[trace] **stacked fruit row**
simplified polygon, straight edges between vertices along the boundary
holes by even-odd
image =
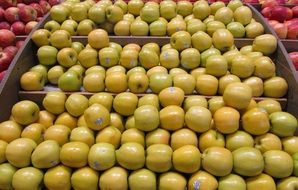
[[[99,1],[95,5],[93,1],[86,1],[75,4],[67,1],[59,5],[54,6],[51,10],[51,21],[45,23],[44,28],[52,32],[59,29],[67,30],[72,35],[86,36],[95,28],[103,28],[110,34],[114,34],[120,36],[145,36],[149,35],[154,36],[169,36],[178,31],[188,31],[191,35],[198,31],[203,31],[211,35],[214,30],[222,28],[227,28],[236,37],[243,37],[254,38],[264,32],[264,28],[260,23],[256,22],[252,19],[252,11],[247,7],[242,5],[241,1],[231,1],[227,6],[222,2],[216,2],[210,5],[205,1],[197,1],[194,4],[188,1],[181,1],[177,2],[171,1],[163,1],[159,4],[152,2],[148,2],[144,4],[142,0],[132,0],[126,3],[122,0],[118,0],[113,4],[109,1]]]
[[[127,189],[161,189],[199,189],[222,190],[227,189],[247,190],[260,189],[295,189],[298,182],[297,174],[298,170],[297,153],[298,138],[293,136],[297,126],[297,119],[290,114],[282,111],[279,103],[271,99],[261,101],[257,103],[250,97],[244,96],[251,89],[240,83],[233,83],[228,86],[221,103],[206,99],[200,96],[192,96],[185,99],[181,89],[174,87],[170,87],[163,90],[158,94],[148,94],[138,99],[135,94],[128,92],[120,93],[114,97],[106,92],[95,94],[89,99],[82,95],[74,93],[68,97],[62,92],[48,92],[42,103],[45,110],[40,110],[39,106],[33,102],[26,100],[16,103],[11,110],[11,120],[2,122],[0,126],[0,175],[0,189],[6,189],[10,188],[37,189],[44,186],[48,189],[71,189]]]

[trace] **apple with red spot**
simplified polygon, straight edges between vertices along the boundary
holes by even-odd
[[[287,26],[283,23],[278,23],[274,25],[273,28],[279,38],[284,39],[287,37],[288,30]]]
[[[29,6],[25,6],[21,8],[20,7],[19,14],[20,18],[23,22],[28,23],[28,22],[36,20],[37,16],[37,12],[33,7]]]
[[[20,21],[18,21],[14,22],[11,26],[11,31],[16,35],[21,35],[25,34],[25,25],[24,23]]]
[[[20,11],[18,7],[10,7],[6,9],[4,13],[4,16],[6,20],[10,23],[14,23],[15,21],[19,21],[20,19],[19,11]]]
[[[287,14],[288,10],[286,7],[280,6],[276,6],[272,8],[270,17],[268,18],[271,20],[276,20],[280,22],[284,22],[287,19],[288,13]]]
[[[13,58],[14,57],[10,54],[6,52],[0,52],[0,72],[4,71],[5,69],[6,71],[9,66]]]
[[[298,23],[296,24],[292,24],[288,26],[288,31],[287,38],[292,39],[297,39],[298,37]]]
[[[51,9],[51,5],[45,0],[40,0],[39,5],[40,5],[42,9],[44,14],[45,14]]]
[[[15,40],[16,37],[14,33],[9,30],[5,29],[1,29],[0,32],[0,46],[5,48],[6,47],[14,44]]]
[[[32,21],[28,22],[25,26],[25,34],[29,34],[32,30],[38,23],[37,21]]]
[[[18,51],[18,48],[15,46],[9,46],[5,48],[4,47],[3,52],[5,52],[11,54],[13,56],[15,56]]]
[[[39,6],[41,5],[37,3],[33,3],[29,5],[35,9],[37,13],[37,17],[40,17],[44,15],[44,12],[41,6]]]
[[[265,0],[262,4],[262,8],[269,7],[273,7],[278,6],[278,2],[275,0]]]
[[[9,23],[5,21],[1,22],[0,23],[0,29],[5,29],[10,30],[10,26],[11,27]]]

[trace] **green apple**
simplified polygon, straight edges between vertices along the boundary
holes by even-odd
[[[78,24],[75,20],[67,19],[69,20],[65,20],[61,25],[60,28],[61,30],[65,30],[69,32],[71,36],[72,35],[76,35],[77,34],[77,30]]]
[[[241,176],[234,174],[230,174],[226,176],[220,178],[218,182],[218,190],[246,190],[246,184],[244,180]]]
[[[109,47],[115,48],[120,56],[121,53],[122,51],[122,46],[119,44],[114,42],[110,42],[109,45]]]
[[[42,73],[35,71],[27,71],[29,72],[25,72],[21,77],[20,82],[21,88],[27,91],[34,91],[43,90],[43,88],[45,84],[45,78],[42,74]]]
[[[178,173],[174,172],[165,172],[167,173],[163,173],[159,176],[158,187],[159,190],[167,190],[171,189],[182,190],[186,189],[187,182],[184,176]]]
[[[285,96],[288,90],[288,86],[287,82],[284,78],[276,76],[274,77],[272,77],[264,81],[264,93],[263,95],[267,97],[277,98],[281,98],[281,97]]]
[[[258,22],[253,22],[249,23],[249,24],[245,26],[245,31],[247,39],[248,38],[255,38],[260,35],[264,34],[264,28],[262,24]]]
[[[228,7],[222,7],[218,9],[214,15],[214,19],[221,22],[226,25],[228,25],[231,21],[232,23],[233,17],[233,11]]]
[[[137,19],[133,21],[130,26],[130,34],[133,36],[147,36],[149,32],[149,26],[146,22],[142,20],[137,20]]]
[[[247,178],[246,181],[247,190],[263,189],[264,190],[272,190],[276,189],[276,185],[274,179],[270,176],[266,174],[263,173],[259,175],[254,177]]]
[[[109,39],[108,34],[105,30],[101,29],[100,29],[91,30],[93,31],[88,34],[88,43],[92,48],[96,49],[100,49],[105,47],[109,47]]]
[[[209,57],[213,55],[219,55],[221,54],[219,50],[215,48],[211,47],[210,48],[203,51],[200,55],[200,64],[202,67],[206,67],[206,62],[208,58]]]
[[[198,76],[196,80],[196,88],[195,88],[197,93],[201,95],[210,96],[216,95],[218,87],[218,82],[217,78],[211,75],[207,74],[203,74],[199,76]]]
[[[55,32],[55,31],[60,29],[60,25],[57,21],[53,20],[49,20],[51,21],[46,22],[44,26],[44,30],[45,29],[51,33]],[[50,39],[50,36],[49,37]]]
[[[31,101],[27,100],[23,100],[15,104],[14,105],[12,108],[11,113],[14,120],[15,121],[20,124],[23,125],[27,125],[33,123],[37,121],[39,117],[39,112],[40,110],[37,104]]]
[[[128,178],[129,185],[129,189],[132,190],[136,190],[140,189],[145,190],[156,190],[156,186],[157,186],[156,182],[156,178],[155,173],[147,169],[145,169],[144,168],[132,172]]]
[[[24,167],[26,168],[22,168],[16,171],[12,179],[12,185],[14,189],[35,190],[37,190],[41,188],[43,180],[43,172],[40,170],[33,167]]]
[[[99,179],[99,188],[102,189],[120,189],[128,189],[128,172],[124,169],[121,167],[114,167],[112,168],[107,170],[102,173]]]
[[[203,20],[211,14],[211,9],[207,1],[200,1],[196,3],[193,8],[193,13],[194,17],[198,19]]]
[[[197,32],[200,31],[201,31],[205,32],[206,30],[206,24],[201,21],[201,20],[193,18],[194,19],[189,19],[191,20],[187,21],[187,32],[191,34],[189,35],[192,35]]]
[[[75,94],[71,94],[67,99],[65,103],[65,107],[68,113],[69,113],[73,116],[77,117],[83,114],[84,112],[88,107],[88,100],[85,96],[80,94],[74,93]]]
[[[190,176],[188,183],[188,190],[196,190],[200,188],[201,189],[207,189],[214,190],[218,188],[218,183],[216,178],[207,172],[203,171],[204,170],[200,170]]]
[[[94,22],[92,20],[88,19],[83,19],[85,20],[80,21],[78,25],[77,30],[78,35],[83,36],[88,36],[88,34],[96,28],[96,26]]]
[[[105,11],[106,11],[106,17],[107,21],[113,24],[114,24],[123,19],[124,12],[123,11],[119,6],[113,5],[111,5],[107,7]]]
[[[159,100],[158,95],[154,94],[145,94],[144,96],[140,97],[138,103],[138,107],[145,105],[151,105],[155,107],[159,110],[160,108]]]
[[[280,112],[275,112],[270,114],[269,117],[271,125],[271,129],[270,132],[280,137],[284,137],[293,136],[297,128],[297,119],[292,115],[290,113],[279,111]]]
[[[46,188],[51,189],[70,189],[71,187],[71,170],[70,168],[63,165],[58,165],[47,170],[45,174],[44,175],[44,183]]]
[[[86,48],[84,49],[79,53],[77,58],[81,65],[85,67],[85,68],[89,68],[98,64],[98,53],[95,49],[91,48]]]
[[[298,148],[298,137],[296,136],[292,136],[294,137],[287,137],[282,139],[283,150],[289,154],[292,155],[297,152],[298,152],[297,150]]]
[[[167,23],[166,23],[163,21],[159,19],[155,21],[154,20],[151,24],[150,22],[149,28],[150,36],[165,36],[167,32]]]
[[[113,109],[118,113],[124,116],[126,116],[133,115],[137,106],[138,102],[138,97],[134,94],[130,92],[124,92],[117,94],[114,99],[113,104]]]
[[[59,114],[63,113],[65,109],[64,105],[67,98],[65,94],[62,92],[48,92],[44,98],[42,103],[44,108],[51,113],[55,114]]]
[[[113,48],[109,47],[105,47],[100,50],[98,54],[99,60],[100,65],[104,67],[111,67],[117,65],[119,61],[119,56],[117,50]]]
[[[186,128],[182,128],[182,129],[177,130],[172,133],[171,138],[171,147],[173,150],[174,151],[177,149],[186,145],[192,145],[197,147],[198,145],[198,139],[195,132],[191,130]]]
[[[135,127],[143,131],[151,131],[155,129],[159,126],[160,121],[159,120],[159,114],[157,108],[152,105],[142,105],[137,108],[134,113],[135,125]]]
[[[149,86],[152,91],[156,93],[158,93],[162,90],[168,87],[172,86],[172,78],[169,74],[163,73],[154,73],[156,74],[152,74],[149,79]]]
[[[176,17],[172,19],[171,20],[167,25],[167,34],[168,36],[172,36],[175,32],[182,31],[186,31],[187,26],[185,21],[182,19]]]
[[[38,145],[32,153],[31,158],[32,165],[36,168],[42,169],[46,168],[50,168],[55,166],[59,164],[60,160],[59,156],[60,154],[60,149],[59,145],[56,141],[52,140],[46,140]]]
[[[193,173],[199,170],[199,169],[201,165],[201,154],[199,150],[196,146],[190,145],[186,145],[176,149],[173,153],[172,161],[174,169],[180,172],[187,173]]]
[[[95,140],[94,136],[94,132],[89,128],[88,128],[83,115],[79,118],[83,118],[84,122],[84,124],[83,125],[79,124],[79,120],[78,123],[78,127],[72,129],[69,139],[71,142],[76,141],[83,142],[87,144],[90,148],[94,143]]]
[[[43,29],[39,29],[35,31],[34,31],[31,38],[35,44],[36,45],[39,47],[49,45],[50,41],[49,40],[51,33],[50,34],[49,30]]]
[[[134,15],[135,16],[139,16],[140,14],[140,12],[144,5],[144,2],[141,0],[131,0],[133,1],[129,1],[127,5],[128,12]]]
[[[196,81],[195,79],[192,75],[188,74],[179,74],[173,77],[173,86],[176,87],[181,88],[184,92],[186,94],[192,94],[195,88]]]
[[[89,190],[94,190],[98,189],[98,185],[99,175],[96,171],[88,167],[78,168],[72,175],[71,178],[71,182],[72,186],[74,189]]]
[[[159,57],[160,65],[166,68],[167,69],[177,68],[178,67],[180,62],[179,59],[179,52],[175,49],[172,48],[162,51]],[[177,43],[179,43],[178,41]]]
[[[213,33],[219,29],[224,29],[226,28],[224,24],[222,22],[214,20],[211,21],[208,21],[210,22],[206,23],[206,32],[211,36],[213,36]]]
[[[254,140],[252,136],[249,133],[242,131],[239,130],[234,133],[230,134],[226,136],[226,148],[230,150],[231,151],[233,151],[239,148],[244,147],[253,147],[254,145]]]
[[[101,170],[106,170],[113,167],[114,166],[116,161],[115,148],[112,144],[101,142],[102,143],[97,143],[93,145],[90,149],[88,156],[88,162],[90,167],[96,170],[103,171]],[[100,163],[99,161],[100,159]]]
[[[124,92],[126,91],[128,86],[127,81],[127,75],[125,73],[119,72],[112,72],[112,73],[107,75],[105,79],[105,85],[108,92],[112,92],[117,93]]]
[[[8,163],[4,163],[0,165],[0,188],[3,189],[13,189],[12,184],[13,175],[14,175],[17,170],[17,168]]]
[[[191,44],[191,36],[188,32],[184,31],[179,31],[175,33],[171,36],[170,43],[173,48],[179,51],[181,51],[185,49],[190,48]]]
[[[128,87],[132,93],[145,93],[147,91],[149,84],[149,80],[146,74],[142,73],[134,73],[130,75],[128,79]]]
[[[130,142],[131,143],[126,143],[122,145],[121,146],[117,151],[116,149],[116,158],[118,163],[123,167],[127,169],[134,170],[136,170],[142,168],[145,164],[145,154],[144,147],[138,143]]]
[[[283,178],[287,177],[291,175],[293,171],[293,161],[290,155],[287,153],[283,151],[279,150],[269,150],[263,154],[264,158],[265,165],[264,168],[264,172],[273,177],[278,178]],[[282,163],[284,164],[279,164]]]
[[[266,110],[269,115],[272,113],[279,111],[283,111],[282,110],[281,106],[279,102],[273,99],[264,99],[266,100],[262,100],[258,102],[258,107],[259,107]]]
[[[255,148],[259,149],[262,153],[264,153],[270,150],[282,150],[282,145],[281,141],[278,136],[275,135],[271,133],[266,133],[266,134],[258,136],[255,139]]]
[[[254,72],[255,67],[252,61],[252,59],[245,55],[238,55],[240,56],[236,56],[232,61],[231,68],[231,73],[239,77],[240,78],[247,78],[251,76]]]
[[[218,96],[216,97],[217,96],[213,97],[209,100],[208,101],[208,108],[211,112],[213,116],[215,112],[219,109],[225,106],[226,106],[225,102],[222,96]]]
[[[202,96],[196,95],[192,96],[190,96],[186,97],[186,98],[183,103],[183,108],[185,111],[186,112],[193,106],[199,106],[207,108],[208,106],[208,104],[206,98]]]
[[[207,58],[206,63],[206,74],[209,74],[218,77],[220,77],[226,74],[228,69],[228,64],[224,56],[220,55],[211,55],[211,56]]]
[[[177,13],[177,7],[176,2],[172,1],[161,1],[160,4],[160,16],[168,20],[170,20],[175,17],[176,17]]]
[[[200,106],[191,106],[185,114],[185,122],[188,128],[189,128],[197,132],[201,132],[200,133],[208,131],[211,127],[211,123],[212,117],[211,113],[207,108]],[[196,119],[199,118],[201,119]]]
[[[228,7],[233,11],[234,11],[239,7],[243,5],[241,1],[237,0],[232,0],[234,1],[230,1],[227,6]]]
[[[165,172],[169,170],[171,168],[172,164],[172,154],[173,152],[170,146],[169,145],[161,144],[155,144],[150,146],[149,146],[146,151],[146,167],[152,171],[155,172]]]
[[[234,83],[229,84],[224,91],[223,96],[224,101],[226,105],[230,106],[237,109],[242,109],[246,108],[249,104],[251,100],[252,96],[252,91],[250,87],[246,84],[238,82],[234,82]]]
[[[297,152],[293,154],[292,153],[293,165],[293,175],[297,177],[298,175],[298,153]]]
[[[264,162],[263,157],[261,153],[258,149],[250,147],[242,147],[237,149],[232,152],[233,156],[233,163],[234,161],[233,167],[233,171],[238,174],[245,176],[255,176],[261,174],[264,168],[265,163]]]
[[[61,29],[57,30],[51,34],[50,38],[50,42],[52,46],[58,49],[61,49],[67,47],[71,47],[72,39],[71,41],[71,36],[69,32],[65,30],[59,30]]]
[[[8,144],[6,141],[2,140],[0,140],[0,162],[1,164],[5,162],[6,161],[7,161],[5,154],[6,148]]]
[[[85,4],[81,3],[77,3],[73,5],[71,9],[70,16],[73,20],[79,22],[85,19],[87,19],[88,15],[88,8]]]
[[[59,51],[57,55],[57,60],[60,65],[64,67],[68,68],[76,64],[77,62],[77,55],[76,51],[72,48],[64,48],[60,50]]]
[[[125,13],[127,12],[127,6],[128,6],[126,2],[122,0],[118,0],[114,2],[114,6],[115,5],[121,8],[124,14]]]
[[[68,8],[66,6],[60,5],[55,5],[50,9],[50,13],[51,19],[60,23],[61,23],[66,20],[69,16],[70,12]]]
[[[220,133],[212,129],[209,129],[209,130],[201,134],[199,138],[199,148],[202,152],[206,149],[210,147],[224,147],[225,145],[225,140],[224,136]]]
[[[58,55],[58,50],[54,47],[46,45],[44,46],[42,46],[38,49],[37,54],[38,60],[40,64],[45,65],[52,65],[56,63],[57,53]]]
[[[94,22],[94,23],[99,24],[104,23],[106,19],[105,14],[105,8],[100,6],[92,6],[88,11],[88,18]]]
[[[117,22],[114,27],[114,31],[115,35],[120,36],[129,36],[130,34],[130,26],[131,22],[126,20],[120,20],[122,21]]]
[[[230,70],[232,64],[232,60],[237,56],[242,54],[237,50],[233,49],[234,50],[230,50],[224,53],[223,55],[226,59],[228,63],[228,69]]]
[[[58,86],[61,90],[66,91],[79,91],[82,85],[82,80],[80,75],[75,71],[69,70],[61,75],[58,80]]]
[[[85,120],[88,127],[94,130],[100,130],[109,125],[110,123],[110,114],[108,109],[102,105],[97,103],[94,103],[85,110],[84,115]]]
[[[155,66],[159,65],[159,59],[160,59],[158,55],[155,51],[151,49],[145,49],[147,48],[143,49],[139,52],[138,58],[141,65],[143,67],[146,69],[149,69],[154,67]]]
[[[211,174],[217,176],[225,176],[231,173],[233,166],[233,157],[231,152],[227,149],[220,147],[212,147],[204,150],[204,152],[202,154],[202,166],[204,169],[205,170]]]
[[[263,53],[265,55],[269,55],[275,52],[277,47],[277,41],[276,37],[270,34],[264,34],[259,36],[258,36],[254,39],[252,47],[253,47],[253,51],[259,51]]]
[[[190,2],[185,0],[181,1],[178,1],[177,4],[176,8],[177,12],[177,14],[182,15],[184,17],[185,17],[192,14],[193,6],[194,5]]]
[[[197,49],[198,51],[202,52],[210,48],[212,44],[212,38],[206,33],[202,31],[197,31],[199,32],[194,33],[191,38],[192,47]]]
[[[225,52],[229,50],[234,44],[234,38],[232,34],[229,30],[225,29],[219,29],[215,31],[212,36],[212,40],[214,47],[220,50],[221,51]]]
[[[241,38],[245,36],[246,32],[246,30],[243,25],[239,22],[230,22],[227,26],[227,28],[232,34],[235,38]]]
[[[83,82],[83,86],[86,91],[91,92],[100,92],[104,91],[105,87],[104,81],[104,77],[102,73],[97,72],[93,72],[93,73],[88,74],[84,77]]]
[[[47,77],[48,68],[49,67],[40,64],[36,65],[30,68],[30,71],[40,72],[38,73],[42,74],[43,77],[45,82],[48,82]]]
[[[48,70],[47,76],[47,80],[52,84],[58,84],[58,80],[63,73],[64,73],[65,69],[60,65],[56,65],[52,67]]]
[[[237,22],[239,22],[245,26],[251,22],[252,18],[252,12],[250,8],[246,6],[241,6],[237,8],[236,8],[234,12],[234,20]]]
[[[215,15],[217,11],[218,10],[223,7],[225,7],[225,6],[224,2],[220,1],[217,1],[210,4],[211,14],[211,15]]]
[[[158,129],[152,131],[147,133],[146,136],[146,140],[145,138],[146,143],[146,147],[148,147],[154,144],[163,144],[168,145],[169,143],[170,137],[170,133],[166,130],[158,128]]]
[[[227,74],[219,78],[219,84],[218,93],[222,95],[223,94],[226,87],[228,85],[231,83],[236,82],[241,82],[240,78],[235,75],[229,74]]]
[[[253,62],[255,67],[254,72],[254,76],[256,76],[262,79],[267,79],[272,77],[276,74],[275,73],[276,70],[274,62],[272,61],[270,57],[264,56],[261,57],[257,59]]]
[[[159,16],[160,18],[160,12],[158,3],[157,6],[152,6],[145,4],[145,5],[140,11],[140,18],[144,21],[148,23],[151,23],[157,20],[158,20]]]
[[[31,162],[31,154],[36,147],[37,146],[35,142],[31,139],[27,138],[20,138],[15,140],[14,140],[7,145],[5,153],[7,161],[14,166],[20,168],[29,166]]]
[[[90,106],[95,103],[101,104],[102,105],[108,109],[108,111],[111,111],[112,103],[114,98],[113,97],[110,93],[104,92],[99,92],[101,93],[97,93],[93,95],[89,98],[89,106]]]
[[[277,186],[277,190],[286,190],[288,189],[293,190],[298,187],[298,178],[293,176],[292,176],[290,177],[289,177],[282,179],[279,181],[278,180]]]
[[[252,93],[253,97],[260,97],[263,93],[264,89],[263,88],[263,82],[261,78],[257,77],[250,77],[246,79],[242,82],[250,86],[252,90]]]

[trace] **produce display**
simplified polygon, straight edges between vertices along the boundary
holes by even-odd
[[[298,52],[292,52],[290,53],[289,54],[289,55],[296,69],[297,72],[298,70]]]
[[[97,93],[88,98],[78,93],[74,93],[67,97],[63,92],[48,92],[42,102],[43,108],[31,101],[27,100],[20,101],[13,106],[11,112],[11,120],[0,123],[0,189],[38,189],[42,187],[49,189],[126,189],[146,189],[150,190],[161,189],[193,190],[198,189],[222,190],[227,189],[263,189],[294,190],[297,186],[298,180],[297,175],[298,137],[293,136],[297,127],[297,119],[290,114],[282,111],[280,103],[272,99],[263,100],[257,103],[245,94],[252,91],[244,83],[236,82],[227,86],[222,97],[215,97],[207,101],[204,97],[196,95],[184,98],[183,90],[177,87],[169,87],[156,94],[147,94],[140,97],[130,92],[122,92],[113,97],[110,93],[103,92]]]
[[[298,186],[298,138],[295,134],[298,127],[297,117],[284,110],[284,102],[290,94],[288,90],[292,85],[287,76],[277,70],[280,66],[280,44],[273,34],[264,34],[265,28],[253,18],[253,11],[239,1],[209,3],[203,0],[195,2],[181,1],[144,2],[140,0],[123,1],[117,0],[113,3],[109,0],[93,1],[67,0],[51,7],[50,17],[41,28],[34,31],[28,44],[32,49],[28,56],[32,61],[30,69],[18,73],[17,84],[21,94],[38,95],[29,100],[21,96],[9,109],[10,117],[0,123],[0,189],[61,189],[90,190],[94,189],[111,190],[170,190],[295,190]],[[7,34],[0,41],[6,47],[2,50],[11,54],[17,51],[11,46],[15,42],[7,36],[14,36],[13,32],[3,29]],[[136,41],[125,43],[118,37],[111,41],[110,34],[117,36],[130,36]],[[149,36],[168,36],[168,43],[149,41],[153,38]],[[137,36],[148,36],[149,42],[143,44]],[[242,46],[238,38],[252,38]],[[290,54],[294,64],[295,53]],[[72,37],[77,35],[85,37]]]
[[[71,5],[71,2],[67,1],[53,7],[50,12],[51,20],[44,24],[44,28],[52,32],[60,29],[67,30],[72,35],[86,36],[95,28],[101,28],[106,30],[109,34],[113,34],[119,36],[169,36],[178,31],[186,31],[192,34],[198,31],[202,31],[207,32],[210,36],[217,29],[227,28],[236,37],[243,37],[254,38],[259,35],[264,33],[264,29],[261,24],[252,20],[252,11],[247,7],[242,5],[242,1],[231,1],[227,6],[221,1],[213,3],[209,6],[208,1],[198,1],[194,3],[187,1],[163,1],[158,4],[154,2],[144,2],[140,0],[132,0],[126,3],[122,0],[118,0],[113,4],[109,1],[100,1],[96,3],[92,1],[85,1]]]

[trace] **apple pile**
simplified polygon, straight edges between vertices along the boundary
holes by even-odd
[[[267,18],[268,20],[269,25],[273,28],[279,38],[284,39],[286,38],[291,39],[297,39],[298,37],[298,6],[295,6],[291,8],[279,5],[265,4],[265,2],[262,6],[263,8],[261,12],[263,16]]]
[[[226,5],[223,1],[214,2],[210,6],[207,1],[198,1],[194,3],[187,1],[161,1],[160,4],[152,1],[144,3],[142,0],[131,0],[127,3],[122,0],[117,0],[114,4],[109,0],[102,0],[96,3],[92,0],[88,0],[80,3],[75,3],[72,1],[66,1],[51,8],[50,12],[52,20],[45,23],[44,28],[48,30],[52,33],[57,30],[61,29],[66,30],[72,35],[87,36],[94,28],[101,28],[106,30],[109,34],[113,34],[119,36],[169,36],[178,31],[186,31],[192,34],[198,31],[207,32],[210,36],[217,29],[227,29],[232,32],[234,37],[242,37],[253,38],[264,33],[264,28],[260,23],[255,21],[252,17],[252,11],[248,7],[243,5],[241,1],[237,0],[232,1]]]
[[[207,101],[204,97],[197,95],[190,96],[185,99],[183,90],[177,87],[169,87],[156,94],[147,94],[140,97],[130,92],[123,92],[113,96],[105,91],[92,95],[89,99],[83,95],[75,92],[67,97],[63,92],[54,91],[47,93],[42,102],[43,110],[34,102],[27,100],[20,101],[11,108],[11,119],[0,123],[0,189],[37,189],[41,188],[54,189],[102,189],[161,190],[168,189],[184,190],[185,189],[224,190],[228,189],[247,190],[265,189],[272,190],[297,190],[298,180],[298,136],[293,136],[297,128],[297,119],[292,115],[281,110],[281,105],[276,100],[266,99],[257,103],[247,95],[252,92],[249,86],[240,82],[236,82],[228,85],[222,97],[215,97]]]
[[[298,52],[290,52],[289,55],[290,59],[291,59],[293,64],[294,64],[296,71],[298,71]]]
[[[39,29],[33,33],[32,40],[38,46],[37,55],[38,64],[22,75],[20,81],[22,90],[42,90],[48,81],[51,85],[57,85],[62,91],[76,91],[85,90],[89,92],[100,92],[104,91],[118,93],[129,90],[134,93],[144,93],[149,92],[158,93],[165,88],[172,86],[181,87],[186,95],[195,93],[208,96],[215,95],[222,95],[225,88],[231,82],[240,81],[252,87],[254,97],[262,96],[278,98],[283,97],[287,92],[288,86],[285,80],[281,77],[276,76],[275,65],[269,55],[275,52],[277,44],[276,38],[270,34],[266,34],[256,37],[252,45],[245,46],[238,50],[234,45],[234,37],[228,29],[219,29],[214,32],[212,38],[206,32],[198,31],[191,36],[187,31],[178,31],[171,36],[170,43],[161,47],[155,43],[149,43],[142,46],[135,44],[128,44],[123,47],[116,43],[110,42],[107,32],[101,29],[96,29],[88,34],[88,43],[85,47],[79,42],[72,42],[69,32],[62,30],[58,30],[52,33],[44,29]]]
[[[260,3],[261,5],[265,7],[266,6],[270,6],[285,5],[298,5],[298,1],[296,0],[259,0],[259,2],[257,1],[254,3]],[[245,0],[248,1],[256,1],[254,0]]]
[[[10,30],[16,34],[14,35],[28,35],[32,30],[38,23],[39,19],[40,21],[44,15],[49,11],[51,7],[49,3],[45,0],[35,1],[37,0],[24,0],[24,2],[17,0],[19,1],[11,0],[2,0],[1,2],[0,13],[0,29],[5,29]]]
[[[23,41],[16,41],[16,37],[14,33],[9,30],[4,29],[0,29],[0,82],[1,82],[10,64],[17,52],[19,48],[23,45]]]

